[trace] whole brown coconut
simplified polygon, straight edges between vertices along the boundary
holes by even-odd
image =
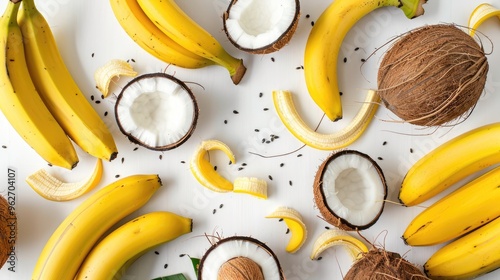
[[[489,67],[483,48],[468,34],[454,25],[448,24],[438,24],[418,28],[401,37],[395,42],[384,56],[378,72],[378,91],[383,103],[387,108],[404,121],[417,125],[426,126],[439,126],[468,115],[476,104],[484,88]]]
[[[16,215],[13,211],[9,209],[9,205],[7,200],[2,196],[0,194],[0,269],[5,264],[8,259],[13,247],[16,245],[11,242],[15,242],[15,239],[17,235],[14,228],[13,230],[11,226],[16,219]]]
[[[417,280],[428,279],[421,270],[403,258],[397,253],[391,252],[378,248],[373,248],[368,253],[364,253],[362,258],[355,262],[345,276],[343,280],[386,280],[390,279],[407,280]]]

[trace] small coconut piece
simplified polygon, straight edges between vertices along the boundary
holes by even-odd
[[[417,28],[400,37],[391,47],[384,56],[381,62],[378,74],[378,92],[384,105],[397,116],[406,122],[422,126],[437,126],[449,123],[468,116],[478,101],[484,89],[489,65],[482,46],[465,32],[454,25],[448,24],[438,24]]]
[[[9,206],[9,204],[6,198],[0,195],[0,269],[6,263],[8,259],[13,248],[15,248],[15,243],[17,235],[16,229],[11,227],[11,225],[16,224],[16,215],[14,211]]]
[[[264,54],[277,51],[286,45],[291,39],[297,27],[300,16],[300,4],[299,0],[276,0],[272,1],[266,0],[232,0],[228,8],[223,17],[223,23],[225,32],[231,43],[241,50],[251,53],[258,54]]]
[[[210,247],[201,259],[198,268],[198,280],[233,280],[238,279],[267,280],[284,280],[285,276],[278,259],[272,250],[266,245],[255,238],[243,236],[234,236],[221,239]]]
[[[405,259],[401,257],[398,253],[386,251],[380,248],[373,248],[368,252],[363,254],[363,255],[359,260],[355,262],[345,276],[343,280],[385,280],[389,279],[408,280],[417,280],[428,279],[420,269]]]
[[[175,148],[186,142],[193,132],[196,126],[199,112],[195,96],[185,83],[178,79],[170,75],[163,73],[152,73],[139,76],[130,81],[123,89],[117,99],[115,106],[115,115],[117,123],[121,132],[128,137],[131,142],[141,145],[149,149],[163,151]]]
[[[362,230],[370,227],[377,221],[383,210],[387,193],[387,187],[385,178],[381,168],[370,156],[355,150],[344,150],[339,152],[333,153],[325,160],[319,168],[316,174],[313,188],[314,192],[315,203],[324,219],[331,224],[343,230]]]

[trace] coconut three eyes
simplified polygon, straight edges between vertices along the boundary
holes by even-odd
[[[322,164],[317,171],[313,187],[315,202],[319,209],[322,216],[327,222],[344,230],[362,230],[370,227],[377,221],[383,210],[387,193],[387,187],[385,178],[381,168],[378,165],[371,157],[363,153],[352,150],[344,150],[330,155]]]

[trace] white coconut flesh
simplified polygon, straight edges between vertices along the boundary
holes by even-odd
[[[359,226],[367,225],[376,220],[384,206],[384,200],[386,195],[385,184],[379,172],[370,160],[362,156],[355,154],[347,153],[338,157],[327,165],[323,175],[322,189],[326,203],[332,212],[338,217],[342,218],[352,225]]]
[[[132,81],[123,90],[116,104],[115,111],[118,122],[123,133],[145,146],[150,148],[167,147],[183,140],[190,132],[196,122],[197,113],[196,115],[197,108],[192,95],[186,88],[177,81],[164,75],[149,75],[146,77],[140,77]]]
[[[239,257],[245,257],[251,259],[260,267],[265,280],[278,280],[283,279],[281,276],[281,272],[274,256],[260,245],[246,239],[240,239],[236,238],[222,242],[213,247],[207,253],[204,257],[202,266],[199,267],[202,269],[200,279],[207,280],[217,280],[218,273],[223,264],[232,259]]]
[[[296,0],[238,0],[231,6],[228,17],[225,21],[225,28],[232,40],[239,46],[245,49],[258,49],[269,45],[278,40],[290,27],[294,21],[297,14]]]

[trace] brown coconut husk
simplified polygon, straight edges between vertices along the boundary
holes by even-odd
[[[0,267],[1,269],[8,259],[11,252],[11,248],[12,248],[16,245],[11,242],[14,241],[15,243],[15,239],[17,235],[16,231],[12,233],[12,230],[8,224],[12,224],[13,218],[15,221],[16,217],[14,212],[10,210],[8,202],[5,197],[0,195]]]
[[[378,91],[385,106],[402,120],[416,125],[427,126],[438,126],[449,123],[460,118],[466,118],[474,107],[483,91],[489,66],[482,46],[465,32],[454,25],[448,24],[438,24],[418,28],[400,37],[391,47],[384,56],[378,72]]]
[[[400,256],[398,253],[392,252],[379,248],[373,248],[368,252],[363,254],[362,258],[355,262],[343,279],[346,280],[413,280],[429,279],[419,268]]]
[[[218,274],[217,280],[226,280],[245,279],[260,280],[264,280],[263,272],[258,264],[254,261],[249,258],[240,256],[232,259],[223,264],[220,268]]]

